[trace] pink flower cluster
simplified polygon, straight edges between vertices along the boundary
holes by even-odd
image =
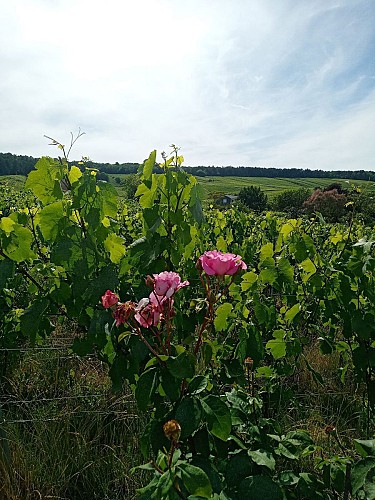
[[[243,270],[247,269],[247,265],[243,262],[241,256],[229,253],[223,253],[214,249],[213,251],[207,251],[199,257],[197,264],[198,269],[203,269],[207,275],[213,275],[217,276],[232,275],[236,274],[239,270]]]
[[[119,303],[119,297],[108,289],[102,297],[102,303],[104,308],[114,308],[114,317],[116,321],[116,326],[125,323],[134,313],[134,319],[143,327],[148,328],[151,326],[157,326],[167,313],[171,316],[173,305],[173,295],[180,289],[188,285],[188,281],[182,282],[180,277],[177,273],[165,271],[158,274],[153,274],[153,278],[148,277],[147,283],[152,285],[153,289],[148,298],[141,299],[138,304],[129,301],[124,303]]]

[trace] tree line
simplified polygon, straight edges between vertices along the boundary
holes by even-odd
[[[191,174],[200,177],[210,176],[257,177],[280,178],[324,178],[341,179],[364,180],[375,181],[375,172],[362,170],[350,171],[342,170],[326,171],[319,169],[315,170],[292,168],[258,167],[246,167],[242,166],[238,167],[228,166],[223,167],[211,166],[204,166],[190,167],[188,166],[183,169]],[[0,153],[0,175],[27,175],[34,167],[39,158],[23,155],[17,155],[10,153]],[[101,172],[108,174],[132,174],[137,173],[140,164],[136,163],[104,163],[89,161],[88,166],[97,169]],[[156,163],[154,171],[161,174],[161,170]]]

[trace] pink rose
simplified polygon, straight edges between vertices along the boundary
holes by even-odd
[[[215,276],[233,275],[240,269],[244,270],[247,269],[247,265],[243,262],[241,256],[229,253],[223,253],[216,250],[211,251],[206,251],[203,255],[199,257],[197,264],[200,267],[205,271],[207,275],[217,275]]]
[[[160,312],[155,304],[147,298],[142,298],[135,309],[136,313],[135,318],[138,323],[145,328],[149,328],[151,326],[157,326],[159,322],[160,318]]]
[[[188,281],[181,282],[181,278],[177,273],[165,271],[158,274],[153,274],[154,280],[154,291],[157,296],[169,298],[176,292],[181,288],[190,285]]]
[[[102,302],[102,304],[104,308],[109,308],[115,305],[119,302],[119,297],[114,293],[109,290],[108,289],[102,297],[101,296]]]

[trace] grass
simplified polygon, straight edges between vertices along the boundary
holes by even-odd
[[[145,471],[130,476],[130,468],[144,461],[139,450],[139,439],[147,419],[138,413],[131,391],[126,389],[120,394],[112,392],[106,367],[94,357],[77,358],[63,348],[68,344],[64,339],[62,350],[26,350],[8,366],[8,376],[3,382],[1,398],[5,420],[4,428],[10,453],[10,464],[0,460],[0,496],[1,500],[35,500],[39,499],[80,500],[88,499],[115,500],[135,498],[135,490],[146,482]],[[293,398],[271,404],[272,417],[278,420],[285,432],[289,430],[304,429],[310,432],[315,442],[321,446],[319,454],[305,459],[305,470],[314,469],[314,460],[340,453],[336,441],[323,431],[327,425],[334,425],[344,448],[352,449],[353,438],[362,437],[361,430],[365,427],[360,388],[351,382],[350,373],[344,385],[337,374],[340,366],[339,355],[324,355],[320,353],[318,342],[314,341],[304,351],[309,362],[323,377],[324,385],[317,384],[302,361],[293,379],[289,379],[281,389],[280,395],[292,387],[295,392]],[[62,346],[56,333],[51,339],[51,347]]]
[[[3,380],[0,401],[2,405],[4,423],[2,427],[9,450],[9,463],[4,459],[0,461],[0,498],[6,500],[31,500],[43,498],[68,499],[89,499],[114,500],[135,498],[135,491],[144,481],[144,471],[130,476],[130,468],[143,462],[139,448],[139,437],[145,425],[145,416],[139,414],[130,389],[125,390],[120,394],[112,392],[106,367],[92,356],[80,359],[64,350],[29,350],[21,354],[8,369],[8,376]]]

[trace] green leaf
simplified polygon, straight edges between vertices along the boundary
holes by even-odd
[[[154,367],[142,373],[137,383],[135,391],[135,396],[138,406],[140,410],[146,410],[150,402],[155,387],[157,376],[157,371]]]
[[[0,260],[0,290],[4,289],[6,286],[7,280],[13,277],[15,269],[15,265],[13,261],[8,258],[4,258],[6,259]]]
[[[267,342],[266,347],[268,349],[269,349],[274,359],[279,359],[285,356],[286,354],[286,343],[284,340],[285,331],[283,330],[274,330],[273,335],[274,339],[271,340]]]
[[[301,307],[299,303],[296,303],[296,304],[286,311],[284,318],[287,323],[291,323],[296,316],[300,311]]]
[[[192,434],[198,429],[201,419],[201,409],[198,401],[194,398],[188,397],[183,398],[176,411],[175,418],[181,426],[181,438],[184,439]]]
[[[285,257],[281,257],[277,264],[278,270],[280,274],[285,280],[285,281],[289,283],[293,283],[294,279],[294,268],[290,263]]]
[[[111,233],[104,242],[104,246],[106,250],[110,253],[110,260],[114,263],[119,263],[121,259],[125,254],[125,244],[124,239],[117,235],[113,233]]]
[[[310,277],[314,274],[315,274],[317,269],[315,265],[311,260],[312,259],[308,258],[298,265],[302,268],[305,273],[302,277],[303,281],[307,282]]]
[[[179,379],[191,378],[194,376],[195,368],[195,358],[190,352],[184,351],[176,357],[170,357],[167,362],[167,366],[169,370],[172,375]]]
[[[201,401],[202,407],[206,416],[209,431],[215,436],[224,441],[228,440],[231,430],[231,418],[229,409],[225,403],[217,396],[209,395]]]
[[[270,267],[271,268],[262,269],[259,274],[259,281],[260,281],[265,284],[267,283],[272,284],[274,284],[276,280],[277,276],[277,274],[274,268]]]
[[[217,250],[223,252],[227,252],[227,245],[226,241],[222,235],[220,235],[217,240],[216,246]]]
[[[267,259],[273,257],[273,244],[270,242],[261,247],[260,254],[260,262],[262,262]]]
[[[0,220],[0,230],[2,230],[5,232],[8,237],[13,230],[14,230],[14,226],[16,225],[16,222],[12,219],[8,217],[2,217]]]
[[[144,179],[147,180],[151,179],[151,178],[156,160],[156,150],[153,150],[150,154],[148,159],[144,162],[142,172]]]
[[[305,357],[304,356],[304,360],[306,364],[307,369],[310,371],[315,382],[323,386],[324,385],[324,381],[322,375],[313,368]]]
[[[157,485],[157,498],[163,499],[164,498],[172,499],[174,497],[173,496],[169,494],[172,493],[173,484],[174,478],[171,470],[167,470],[166,472],[159,477]]]
[[[247,499],[276,500],[280,500],[283,498],[282,493],[279,487],[270,477],[261,475],[257,475],[248,477],[241,482],[239,486],[238,497],[240,499]]]
[[[38,216],[38,220],[40,228],[44,238],[49,241],[55,241],[57,236],[59,233],[59,221],[65,217],[64,209],[62,201],[57,201],[46,206],[39,212]]]
[[[375,456],[375,439],[369,440],[364,440],[354,439],[356,449],[360,454],[363,458],[369,455],[374,456]]]
[[[227,328],[227,321],[228,317],[232,310],[232,304],[228,303],[224,303],[217,308],[215,316],[214,323],[215,328],[217,331],[221,331]]]
[[[212,489],[211,484],[207,475],[203,470],[187,463],[181,463],[179,467],[181,472],[181,478],[184,485],[188,491],[191,495],[195,495],[204,498],[210,498],[212,494]]]
[[[25,190],[30,189],[33,193],[43,204],[47,204],[63,198],[63,193],[60,186],[60,181],[63,176],[63,169],[53,158],[43,157],[37,163],[34,171],[30,172],[25,184]]]
[[[233,488],[238,486],[242,480],[251,475],[253,469],[253,465],[245,450],[240,452],[232,455],[229,459],[226,466],[225,474],[225,478],[229,488]]]
[[[242,291],[246,291],[257,281],[258,277],[253,271],[245,273],[242,277],[242,280],[241,285]]]
[[[71,184],[74,184],[82,175],[82,173],[80,169],[76,166],[72,166],[69,172],[68,177],[69,180]]]
[[[203,220],[204,220],[204,216],[200,199],[201,193],[201,189],[199,185],[194,185],[191,190],[190,194],[190,198],[189,209],[192,215],[195,220],[199,225],[202,224]]]
[[[33,302],[32,305],[25,310],[20,317],[20,328],[22,333],[27,337],[34,343],[39,333],[43,335],[48,327],[48,325],[51,332],[52,328],[48,320],[44,315],[48,310],[49,306],[49,302],[44,297]]]
[[[208,380],[205,376],[201,375],[197,375],[190,381],[188,387],[190,395],[191,394],[196,394],[200,393],[205,390],[208,384]]]
[[[103,181],[98,181],[98,184],[100,191],[102,207],[101,218],[102,220],[105,216],[109,217],[116,218],[118,209],[118,195],[115,187],[111,184],[107,182]]]
[[[275,460],[271,452],[264,450],[261,449],[253,451],[248,451],[248,454],[253,461],[258,465],[266,467],[272,471],[275,469]]]
[[[375,469],[375,457],[366,457],[355,464],[352,469],[351,474],[352,494],[355,495],[361,488],[365,486],[366,480],[369,473]]]
[[[36,256],[32,250],[32,244],[34,239],[32,234],[30,230],[26,228],[19,224],[15,223],[12,227],[12,232],[7,236],[3,236],[1,239],[1,244],[3,253],[12,260],[18,262],[26,261],[26,260],[34,258]]]

